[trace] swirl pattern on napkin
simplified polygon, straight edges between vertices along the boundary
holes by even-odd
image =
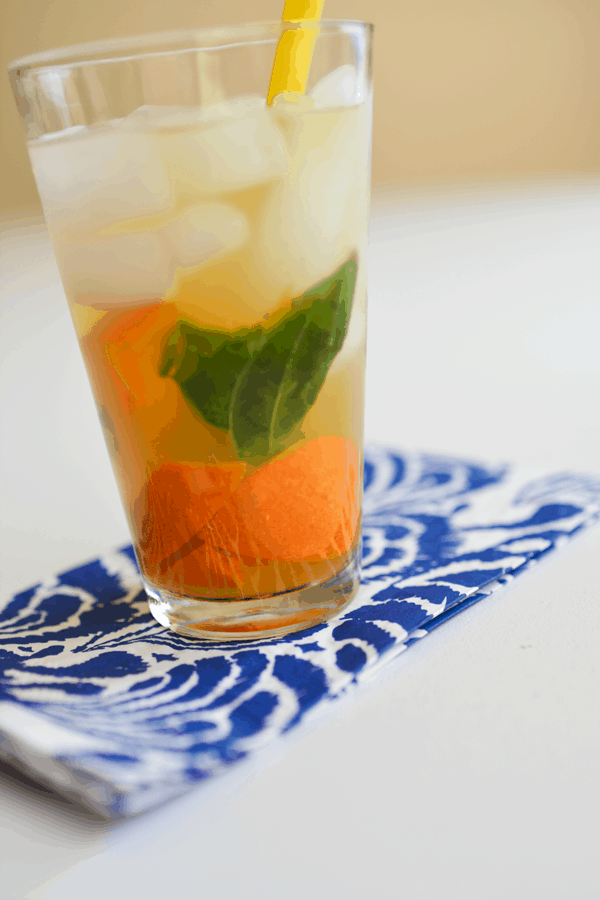
[[[95,806],[113,818],[142,810],[225,768],[293,726],[315,705],[336,697],[452,615],[480,599],[599,516],[600,479],[566,473],[535,477],[523,471],[424,454],[404,455],[393,449],[370,447],[365,464],[362,588],[353,603],[329,623],[279,639],[220,643],[193,641],[164,630],[150,615],[131,546],[52,578],[12,598],[0,612],[0,697],[36,713],[59,728],[60,737],[44,751],[62,763],[62,775],[83,798],[96,790]],[[35,734],[11,734],[12,753],[19,754],[19,738],[35,742]]]

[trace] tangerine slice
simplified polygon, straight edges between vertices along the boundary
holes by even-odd
[[[229,553],[237,552],[241,557],[284,560],[321,559],[332,558],[346,553],[352,544],[358,524],[358,451],[353,441],[333,435],[319,437],[292,452],[270,461],[241,483],[231,502],[221,508],[209,526],[209,541]]]
[[[239,462],[212,466],[195,466],[173,463],[164,463],[152,473],[134,506],[134,520],[139,537],[138,546],[144,570],[149,578],[161,578],[183,559],[198,550],[206,543],[206,530],[218,509],[226,503],[243,476],[247,464]],[[217,559],[218,565],[212,567],[218,576],[232,568],[222,564],[226,561]],[[209,552],[211,556],[218,551],[213,549]]]

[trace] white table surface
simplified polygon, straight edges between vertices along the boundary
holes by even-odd
[[[373,680],[247,762],[161,809],[116,827],[96,826],[73,815],[69,808],[0,776],[0,895],[3,900],[100,900],[129,897],[228,900],[588,900],[600,898],[600,871],[597,861],[600,791],[600,535],[598,528],[417,644]],[[486,460],[505,460],[600,472],[600,304],[599,300],[600,182],[559,183],[437,191],[416,190],[375,203],[372,227],[367,432],[370,439]],[[46,233],[38,221],[5,220],[1,240],[4,282],[0,312],[2,471],[0,565],[3,598],[46,574],[77,563],[127,540],[127,533]]]

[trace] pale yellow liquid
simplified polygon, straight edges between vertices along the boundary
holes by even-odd
[[[112,220],[91,204],[90,218],[70,227],[68,214],[47,202],[46,211],[72,314],[104,426],[108,446],[143,571],[152,585],[184,597],[231,599],[288,591],[327,579],[344,568],[357,547],[360,510],[365,310],[365,258],[368,180],[367,111],[362,107],[336,109],[260,108],[242,120],[257,162],[229,178],[227,156],[235,146],[238,118],[232,115],[230,136],[214,130],[230,120],[218,112],[198,125],[166,118],[135,125],[167,175],[162,208]],[[288,437],[284,450],[270,461],[239,458],[228,434],[208,424],[187,402],[177,382],[158,374],[162,346],[180,320],[221,333],[274,324],[290,309],[293,300],[331,275],[352,256],[357,260],[357,279],[347,335],[312,408]],[[281,511],[257,511],[254,524],[251,491],[241,505],[246,483],[259,472],[257,495],[275,503],[269,473],[284,490],[298,490],[297,501],[286,511],[291,536],[265,533]],[[301,520],[303,507],[323,525],[340,492],[338,482],[349,484],[343,496],[346,538],[320,536]],[[330,485],[323,497],[325,512],[321,516],[312,501],[321,477]],[[225,535],[215,555],[203,539],[206,527]],[[44,147],[32,148],[33,165],[44,168]],[[140,246],[146,256],[138,277],[134,264]],[[238,516],[243,518],[241,537],[231,538]],[[195,139],[200,149],[200,165],[194,166]],[[110,265],[114,247],[120,255],[118,264]],[[196,496],[183,484],[191,476]],[[340,532],[333,512],[330,530]],[[162,488],[170,500],[155,499]],[[85,142],[87,136],[75,135],[72,141]],[[294,460],[306,466],[303,477]],[[196,225],[205,237],[198,243]],[[240,159],[249,148],[239,146]]]

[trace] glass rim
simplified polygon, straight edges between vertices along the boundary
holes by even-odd
[[[111,63],[137,58],[203,50],[217,50],[241,44],[272,42],[277,41],[282,29],[282,21],[272,21],[171,31],[104,39],[42,51],[15,59],[6,66],[9,74],[19,75],[22,70],[32,71]],[[374,27],[372,23],[363,20],[345,19],[324,19],[315,24],[331,33],[356,29],[366,33],[372,32]],[[290,28],[299,27],[301,23],[290,23]]]

